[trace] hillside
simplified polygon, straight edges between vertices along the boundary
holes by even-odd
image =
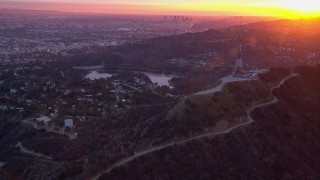
[[[46,64],[34,62],[23,68],[2,69],[0,79],[1,106],[0,121],[0,179],[33,179],[88,179],[102,173],[101,179],[293,179],[319,179],[320,166],[319,165],[320,115],[319,111],[320,93],[319,78],[320,66],[306,66],[319,63],[319,33],[314,31],[317,27],[316,23],[282,20],[245,25],[241,31],[238,27],[150,39],[142,42],[115,47],[96,53],[74,56]],[[240,32],[243,33],[243,49],[244,69],[249,70],[268,67],[269,71],[256,77],[246,78],[225,84],[220,78],[231,73],[234,67]],[[103,65],[106,72],[113,71],[118,73],[110,78],[95,80],[91,80],[85,77],[87,71],[72,69],[73,65]],[[148,76],[142,73],[130,72],[126,70],[171,73],[177,76],[168,81],[172,87],[153,84]],[[296,31],[284,31],[298,25],[303,26],[305,31],[299,36]],[[41,116],[52,116],[52,121],[47,125],[39,120]],[[218,87],[222,85],[219,91],[202,94],[196,93]],[[74,119],[73,129],[66,125],[70,117]],[[45,128],[52,127],[52,132]],[[110,173],[102,174],[111,169]]]
[[[279,99],[278,103],[256,109],[253,113],[253,117],[255,121],[252,125],[240,128],[230,133],[212,138],[205,138],[182,145],[167,148],[137,159],[123,166],[116,168],[109,173],[102,176],[101,179],[135,179],[236,179],[320,179],[319,173],[320,167],[317,163],[320,159],[318,154],[320,147],[318,144],[320,135],[320,117],[319,110],[320,94],[320,89],[317,84],[320,73],[320,66],[315,67],[299,67],[294,70],[301,75],[292,78],[286,82],[279,88],[274,91],[275,96]]]
[[[138,107],[112,114],[106,118],[98,118],[82,123],[77,127],[78,139],[71,140],[65,136],[56,135],[43,130],[39,131],[11,117],[2,115],[0,146],[6,147],[0,151],[0,159],[7,162],[0,172],[1,179],[14,179],[18,178],[29,179],[49,179],[66,178],[75,179],[91,177],[102,170],[120,160],[125,159],[148,149],[171,143],[167,148],[144,155],[123,166],[113,169],[110,174],[105,174],[100,178],[113,179],[139,178],[146,179],[157,177],[161,179],[174,179],[198,177],[202,179],[217,177],[224,179],[238,177],[243,179],[268,178],[275,178],[305,176],[307,171],[312,177],[316,177],[317,167],[313,160],[318,158],[316,153],[318,147],[316,143],[319,133],[317,120],[320,115],[318,111],[319,94],[320,90],[316,83],[320,72],[320,67],[299,67],[294,70],[301,75],[291,78],[272,92],[281,102],[257,109],[252,114],[254,121],[253,125],[249,120],[247,114],[247,109],[255,105],[271,101],[270,88],[278,84],[291,72],[287,69],[279,68],[271,69],[268,73],[260,76],[260,80],[227,83],[221,92],[204,96],[194,95],[175,105],[171,103]],[[16,146],[19,141],[23,146],[33,152],[47,155],[49,159],[37,158],[21,152]],[[173,143],[210,133],[220,134],[211,138],[200,138],[194,141],[175,145]],[[239,126],[229,133],[228,128]],[[222,134],[218,132],[227,132]]]

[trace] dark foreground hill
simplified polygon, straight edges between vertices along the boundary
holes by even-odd
[[[320,87],[317,82],[320,74],[320,66],[317,67],[303,67],[295,68],[295,72],[300,74],[289,79],[281,86],[272,92],[280,101],[257,109],[252,112],[252,116],[255,122],[247,123],[246,109],[251,106],[270,101],[269,89],[283,80],[290,73],[289,69],[273,68],[267,73],[260,76],[260,80],[243,82],[234,82],[226,85],[222,91],[209,96],[193,96],[176,105],[166,103],[153,106],[140,106],[102,118],[93,119],[80,125],[77,130],[79,134],[77,139],[71,140],[64,136],[35,129],[16,118],[1,114],[0,133],[0,162],[6,163],[0,169],[0,179],[88,179],[117,162],[130,157],[147,149],[157,147],[163,144],[171,143],[175,144],[167,148],[147,154],[113,170],[108,174],[101,175],[101,179],[293,179],[319,179],[320,168],[319,163],[320,117],[319,109],[320,101]],[[232,131],[209,138],[204,138],[182,144],[174,143],[208,133],[219,133],[240,124],[244,124]],[[26,149],[52,157],[50,158],[40,158],[29,153],[23,153],[19,148],[15,148],[19,141]]]
[[[100,179],[320,179],[320,166],[318,162],[320,161],[320,147],[319,143],[320,139],[320,88],[319,84],[320,66],[317,67],[299,67],[294,70],[301,75],[292,78],[284,83],[280,88],[274,90],[274,95],[280,100],[277,103],[257,109],[253,112],[253,117],[255,122],[245,127],[239,128],[228,134],[222,135],[191,142],[186,144],[173,146],[137,159],[123,166],[114,169],[108,174],[104,174]]]

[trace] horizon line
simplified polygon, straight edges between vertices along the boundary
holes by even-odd
[[[156,4],[114,4],[110,3],[106,4],[102,3],[82,3],[60,2],[36,2],[2,1],[0,4],[3,8],[12,9],[34,10],[45,11],[50,11],[76,13],[104,14],[121,15],[177,15],[198,16],[202,17],[215,16],[235,16],[258,17],[264,17],[284,19],[292,19],[307,18],[295,14],[289,11],[281,9],[244,6],[246,9],[245,11],[244,8],[238,8],[242,6],[230,6],[227,10],[227,6],[223,9],[220,10],[216,8],[213,8],[217,6],[212,6],[212,9],[209,7],[201,9],[201,6],[187,6]]]

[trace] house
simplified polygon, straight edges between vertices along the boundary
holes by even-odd
[[[49,120],[50,121],[52,120],[50,118],[46,116],[43,116],[36,119],[38,122],[43,122],[44,124],[48,124]]]
[[[28,99],[27,98],[26,103],[31,104],[33,103],[33,100]]]
[[[58,117],[58,114],[56,113],[50,113],[50,117],[54,119]]]
[[[10,89],[10,93],[15,93],[13,94],[17,93],[17,89]]]
[[[73,128],[73,120],[71,119],[65,119],[64,122],[64,127],[68,127]]]

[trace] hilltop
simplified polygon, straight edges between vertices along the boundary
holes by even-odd
[[[190,142],[186,144],[167,148],[139,158],[104,175],[101,179],[127,179],[124,177],[147,179],[157,177],[161,179],[210,179],[214,178],[221,179],[282,179],[287,178],[302,179],[306,178],[315,179],[319,178],[319,171],[320,167],[316,164],[319,160],[318,152],[320,148],[317,142],[319,141],[320,125],[319,119],[320,115],[318,110],[320,89],[317,85],[317,81],[320,71],[320,66],[315,67],[297,67],[294,71],[300,75],[293,77],[287,81],[279,88],[274,90],[274,95],[280,100],[277,103],[259,108],[255,110],[252,115],[255,122],[248,126],[240,128],[227,134]]]
[[[16,65],[0,66],[0,146],[5,148],[0,148],[0,179],[79,179],[90,178],[109,170],[111,172],[102,175],[100,179],[152,179],[156,176],[160,179],[232,179],[266,179],[303,178],[307,177],[318,179],[319,166],[318,145],[320,134],[318,120],[320,116],[318,109],[320,103],[318,80],[320,73],[320,66],[307,66],[319,64],[319,31],[314,32],[315,23],[305,24],[306,31],[299,36],[296,31],[284,31],[300,22],[283,20],[245,25],[241,29],[237,26],[231,28],[155,38],[106,49],[102,48],[90,54],[77,53],[54,61],[43,62],[33,61],[20,67]],[[241,30],[243,34],[245,69],[268,68],[267,72],[256,77],[224,84],[219,90],[209,93],[198,93],[221,85],[221,78],[233,71]],[[136,71],[171,73],[177,75],[169,81],[170,87],[153,83],[147,75]],[[92,80],[86,77],[89,71],[80,67],[87,65],[98,65],[100,72],[113,72],[110,78]],[[38,122],[41,115],[52,118],[51,122]],[[66,126],[66,120],[73,119],[73,127]]]

